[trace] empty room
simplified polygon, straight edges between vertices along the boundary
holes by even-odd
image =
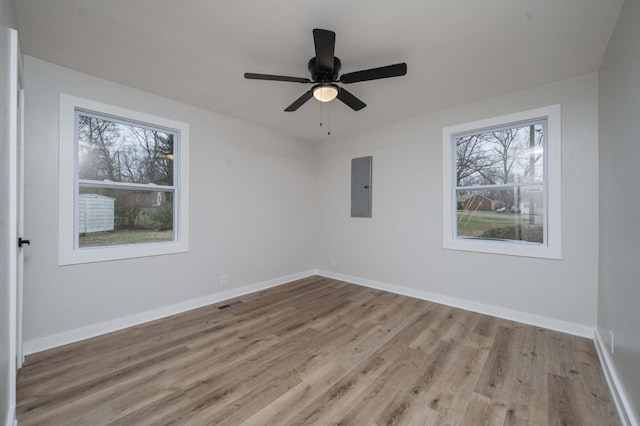
[[[640,261],[640,193],[636,171],[640,150],[635,133],[640,117],[640,0],[334,1],[0,0],[1,109],[0,183],[0,423],[6,425],[512,425],[639,425],[640,417]]]

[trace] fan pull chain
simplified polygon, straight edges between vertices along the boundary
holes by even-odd
[[[327,124],[328,130],[327,135],[331,135],[331,130],[330,111],[330,106],[327,106]],[[321,117],[320,118],[320,127],[323,127],[324,113],[324,102],[320,102],[321,106],[320,113]]]

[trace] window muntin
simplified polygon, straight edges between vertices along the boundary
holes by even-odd
[[[530,203],[537,203],[544,205],[545,193],[545,163],[544,159],[545,137],[547,124],[546,119],[524,122],[459,134],[452,135],[452,144],[455,150],[456,172],[455,196],[457,215],[455,223],[455,237],[513,241],[537,244],[544,244],[546,213],[544,208],[530,208]]]
[[[443,128],[443,249],[554,259],[561,259],[561,105],[554,105],[450,126]],[[507,174],[489,170],[498,164],[487,149],[492,146],[483,135],[489,132],[505,130],[534,125],[534,149],[528,146],[509,145],[511,156],[507,155]],[[465,161],[475,163],[475,168],[465,165]],[[504,171],[505,163],[500,164]],[[459,147],[455,139],[461,142]],[[526,167],[534,163],[533,168]]]
[[[83,110],[76,110],[75,121],[77,136],[77,166],[76,187],[78,192],[76,213],[76,248],[81,249],[93,247],[175,241],[174,227],[175,209],[173,201],[176,190],[174,184],[174,148],[179,143],[176,131],[162,129],[146,124],[136,123]]]
[[[59,154],[59,265],[65,265],[188,252],[189,235],[189,125],[178,121],[65,94],[60,94]],[[102,147],[101,151],[90,147],[96,143],[97,130],[80,126],[81,115],[85,126],[102,125],[112,133],[111,148]],[[100,210],[98,215],[85,216],[88,207]]]

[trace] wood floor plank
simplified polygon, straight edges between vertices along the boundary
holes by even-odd
[[[309,405],[320,394],[324,393],[336,382],[342,379],[347,373],[345,369],[337,363],[324,360],[317,367],[302,378],[302,382],[281,395],[276,401],[251,414],[242,424],[246,426],[252,425],[257,426],[276,424],[292,424],[293,417],[297,415],[296,411],[291,409],[291,407],[304,407]]]
[[[195,382],[189,384],[178,392],[174,393],[122,418],[118,421],[123,424],[137,424],[151,419],[152,423],[166,421],[162,419],[176,419],[183,420],[210,406],[221,410],[229,404],[233,405],[235,401],[251,390],[251,385],[260,380],[271,365],[282,365],[289,362],[295,362],[302,356],[299,351],[312,342],[318,333],[312,330],[306,330],[298,335],[298,339],[287,340],[266,349],[249,358],[242,369],[227,368],[221,369],[214,365],[211,371],[201,371],[201,377]],[[299,380],[293,376],[294,381]]]
[[[427,405],[414,404],[414,399],[411,394],[397,391],[411,383],[420,372],[420,367],[424,362],[424,354],[419,350],[408,348],[399,360],[389,367],[390,371],[374,383],[370,388],[348,412],[341,421],[342,424],[397,424],[402,420],[412,417],[415,410],[422,412]]]
[[[424,365],[429,356],[420,350],[411,348],[409,345],[421,331],[437,314],[435,309],[429,308],[413,321],[410,321],[401,332],[392,338],[385,347],[394,348],[397,354],[397,361],[387,366],[387,370],[369,388],[366,393],[362,394],[357,400],[353,402],[348,413],[339,421],[343,424],[369,424],[379,421],[385,411],[391,419],[412,417],[417,408],[421,413],[426,405],[415,404],[409,409],[408,402],[404,396],[404,392],[397,392],[410,385],[421,372]],[[388,358],[387,354],[379,350],[369,358]],[[411,397],[420,391],[417,387],[412,390]],[[402,407],[401,413],[395,413],[398,407]],[[401,398],[396,400],[394,396]]]
[[[565,334],[322,277],[308,277],[290,283],[30,356],[18,374],[16,411],[20,425],[162,425],[179,424],[264,425],[335,424],[346,425],[569,424],[620,425],[592,341]]]
[[[462,419],[470,400],[473,396],[475,384],[488,355],[488,349],[483,349],[472,346],[455,345],[452,349],[452,359],[444,368],[440,384],[424,394],[423,399],[428,406],[441,414],[443,418],[455,424],[462,424]]]
[[[359,358],[359,362],[350,364],[350,368],[345,368],[349,373],[334,383],[305,407],[301,408],[298,414],[291,419],[291,424],[329,424],[340,421],[355,403],[360,396],[369,391],[371,385],[402,358],[407,348],[400,345],[389,344],[379,347],[376,352],[372,353],[365,357]],[[339,363],[344,369],[344,362]]]
[[[500,400],[506,399],[517,383],[511,379],[515,373],[514,369],[516,362],[517,355],[521,340],[520,329],[501,327],[497,331],[495,339],[475,388],[476,392],[489,398]]]
[[[548,402],[549,406],[548,415],[548,424],[553,426],[558,425],[583,425],[588,424],[587,420],[582,414],[570,379],[549,373],[547,376],[548,386]]]
[[[484,395],[476,394],[469,403],[464,417],[461,424],[467,425],[490,426],[503,424],[506,414],[506,408],[501,404],[493,403],[490,398],[485,397]]]
[[[415,349],[419,349],[424,352],[428,352],[432,346],[436,345],[456,323],[457,312],[462,312],[456,309],[443,305],[436,305],[435,308],[438,314],[421,333],[409,346]]]

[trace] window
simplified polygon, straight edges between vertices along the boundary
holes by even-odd
[[[443,200],[443,246],[447,249],[474,251],[502,254],[550,258],[560,258],[560,105],[548,107],[445,128],[443,134],[444,195]]]
[[[60,265],[184,252],[188,250],[188,204],[188,125],[170,120],[62,94],[60,100]]]

